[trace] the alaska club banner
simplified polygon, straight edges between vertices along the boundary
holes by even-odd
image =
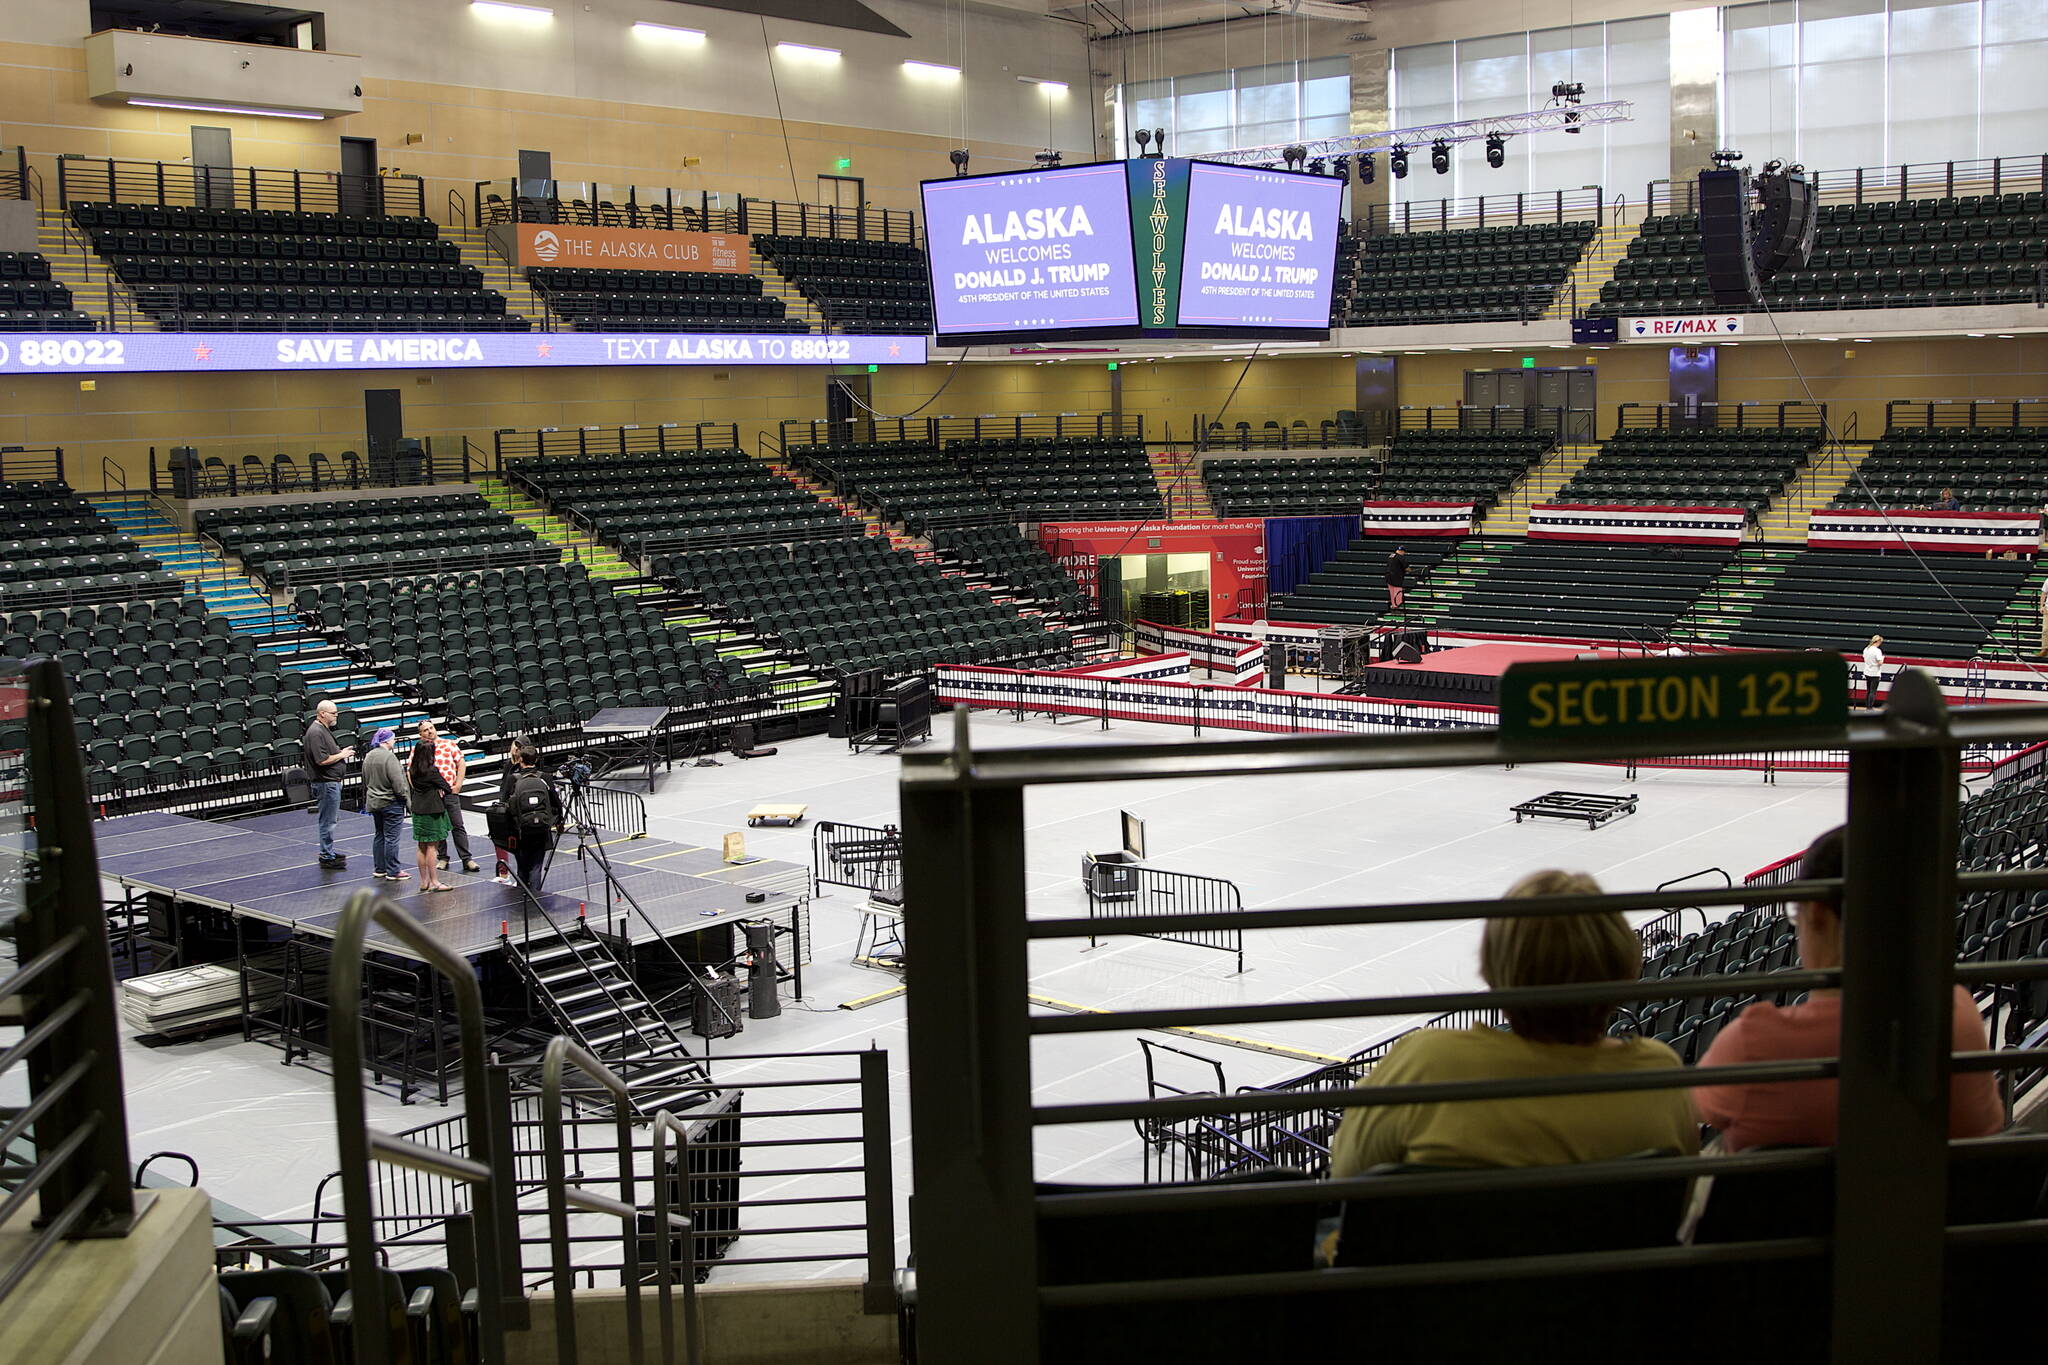
[[[1852,549],[1982,553],[2012,551],[2029,556],[2039,549],[2042,515],[2022,513],[1815,509],[1809,513],[1807,547],[1815,549]]]
[[[1747,520],[1746,509],[1718,507],[1653,507],[1582,505],[1535,505],[1529,510],[1528,534],[1531,539],[1551,539],[1590,542],[1738,546]]]
[[[1360,517],[1360,534],[1411,538],[1464,536],[1471,533],[1475,512],[1475,503],[1415,502],[1390,502],[1376,501],[1364,503]]]

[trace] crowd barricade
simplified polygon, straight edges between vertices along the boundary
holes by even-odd
[[[1257,683],[1263,671],[1263,650],[1258,644],[1242,638],[1195,629],[1140,620],[1134,623],[1134,636],[1140,648],[1155,654],[1179,651],[1188,655],[1192,666],[1235,686]]]

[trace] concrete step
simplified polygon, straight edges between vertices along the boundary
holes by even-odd
[[[1551,304],[1542,315],[1545,319],[1567,319],[1574,316],[1583,316],[1588,308],[1599,299],[1603,286],[1612,279],[1616,263],[1627,255],[1629,245],[1640,232],[1640,224],[1607,224],[1598,229],[1594,238],[1589,242]]]

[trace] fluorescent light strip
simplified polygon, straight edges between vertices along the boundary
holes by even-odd
[[[818,60],[838,61],[842,54],[838,49],[807,44],[783,41],[776,43],[775,50],[793,57],[800,57]]]
[[[311,120],[323,120],[328,116],[321,113],[220,105],[136,99],[128,100],[130,107],[145,107],[211,113]]]
[[[960,68],[946,65],[906,59],[902,63],[902,68],[907,74],[930,77],[937,79],[951,80],[959,78],[962,73]]]
[[[554,11],[547,7],[510,3],[506,0],[471,0],[470,7],[473,12],[481,16],[525,23],[536,24],[552,22]]]
[[[1050,92],[1054,91],[1064,92],[1070,89],[1067,82],[1029,76],[1017,76],[1018,82],[1036,85]]]
[[[632,26],[632,31],[657,38],[694,45],[702,44],[707,36],[704,31],[690,28],[656,23],[648,21],[636,21]]]

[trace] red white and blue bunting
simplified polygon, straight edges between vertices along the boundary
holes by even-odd
[[[1187,653],[1178,651],[1163,651],[1083,665],[1059,672],[1077,677],[1102,678],[1126,678],[1152,680],[1184,680],[1190,675],[1191,659]]]
[[[1748,518],[1745,509],[1718,507],[1652,507],[1583,505],[1534,505],[1529,511],[1528,532],[1529,538],[1591,542],[1737,546]]]
[[[1413,538],[1432,537],[1456,537],[1470,534],[1474,523],[1475,504],[1435,502],[1375,502],[1364,503],[1360,518],[1360,534],[1365,535],[1381,535]]]
[[[1040,672],[977,666],[941,666],[935,670],[938,704],[1183,725],[1271,733],[1340,733],[1369,734],[1494,726],[1497,717],[1492,707],[1407,702],[1196,683],[1081,675],[1078,671]]]
[[[1140,620],[1134,624],[1134,635],[1138,646],[1156,655],[1177,651],[1185,653],[1195,668],[1232,685],[1245,685],[1258,682],[1263,670],[1263,651],[1257,644],[1225,635]]]
[[[1936,511],[1813,509],[1809,514],[1806,546],[1813,549],[1913,550],[1980,554],[2009,551],[2031,556],[2039,549],[2042,516],[2035,513],[1950,512]]]

